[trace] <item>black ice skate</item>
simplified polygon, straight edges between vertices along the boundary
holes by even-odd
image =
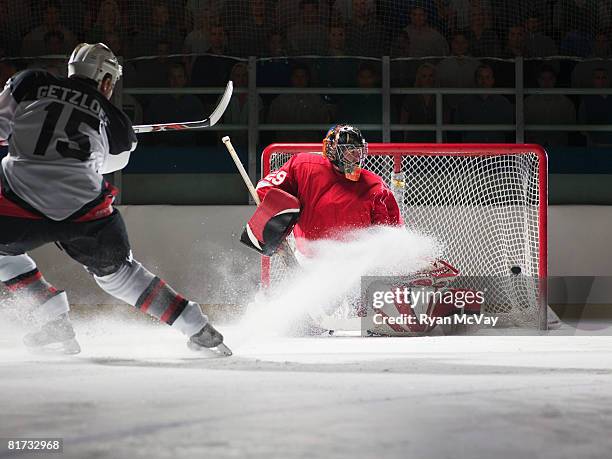
[[[46,352],[56,352],[66,354],[78,354],[81,350],[80,346],[75,337],[75,333],[67,314],[62,314],[60,317],[43,325],[40,330],[28,334],[23,338],[24,343],[30,350]]]
[[[199,332],[191,336],[187,344],[189,348],[196,351],[200,351],[204,349],[209,349],[214,350],[223,355],[227,356],[231,356],[232,352],[223,342],[223,335],[216,330],[210,323],[207,323]]]

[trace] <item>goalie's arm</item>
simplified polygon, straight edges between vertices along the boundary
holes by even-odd
[[[400,226],[404,224],[398,204],[392,192],[387,187],[383,185],[380,191],[374,195],[373,205],[371,217],[372,217],[372,224],[379,225]]]
[[[241,242],[250,247],[267,256],[274,255],[284,243],[288,235],[292,230],[298,219],[300,214],[300,203],[297,198],[290,194],[277,188],[271,188],[246,225],[241,237]]]
[[[257,183],[256,189],[259,199],[263,201],[267,193],[272,189],[279,189],[294,196],[299,199],[299,193],[297,181],[295,177],[295,172],[293,167],[294,157],[293,157],[288,161],[279,169],[268,174]]]

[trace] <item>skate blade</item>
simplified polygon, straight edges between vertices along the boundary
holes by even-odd
[[[81,353],[81,348],[79,344],[76,339],[72,339],[67,341],[59,343],[55,343],[41,346],[36,346],[26,345],[26,347],[31,353],[39,355],[75,355]]]
[[[191,341],[188,341],[187,346],[190,350],[197,352],[202,352],[211,354],[218,357],[228,357],[234,354],[232,352],[225,344],[221,343],[219,346],[211,348],[207,348],[196,344]]]
[[[220,344],[220,345],[216,347],[216,349],[217,351],[225,356],[232,356],[233,354],[233,352],[223,343]]]

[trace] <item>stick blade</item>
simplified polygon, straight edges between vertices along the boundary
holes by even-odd
[[[210,120],[209,126],[213,126],[217,123],[224,113],[228,106],[230,101],[233,94],[233,83],[231,80],[227,83],[225,91],[218,105],[211,115]]]

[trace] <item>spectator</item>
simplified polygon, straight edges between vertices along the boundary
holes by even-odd
[[[171,24],[168,4],[163,1],[156,0],[153,4],[150,13],[150,19],[149,24],[134,37],[132,48],[131,50],[134,56],[147,56],[154,55],[156,51],[155,45],[161,41],[168,43],[170,54],[179,51],[178,32],[175,27]]]
[[[123,87],[132,87],[136,86],[138,77],[136,69],[134,65],[131,61],[124,58],[121,63],[122,67],[122,72],[121,83]],[[124,49],[124,43],[118,32],[112,32],[102,37],[101,42],[107,45],[114,53],[117,57],[125,57],[126,53]]]
[[[248,56],[261,56],[265,55],[266,47],[266,41],[271,29],[268,21],[268,17],[265,0],[251,0],[249,3],[250,9],[249,14],[243,17],[244,21],[236,25],[236,31],[231,42],[231,49],[239,55]]]
[[[394,87],[411,85],[414,80],[417,70],[421,63],[419,59],[404,59],[398,60],[394,59],[391,63],[391,82]],[[406,30],[402,30],[394,42],[391,49],[391,56],[394,58],[407,58],[411,57],[410,42],[410,36]]]
[[[57,30],[51,30],[45,34],[44,39],[45,54],[50,55],[62,55],[66,48],[64,35],[61,31]]]
[[[346,43],[346,30],[344,25],[340,23],[336,23],[331,25],[329,29],[328,36],[328,49],[327,56],[347,56]]]
[[[608,1],[604,1],[600,2],[597,2],[597,13],[596,11],[597,21],[596,30],[601,31],[605,30],[610,31],[612,28],[612,2]]]
[[[77,43],[76,38],[73,33],[62,24],[60,20],[61,16],[61,11],[60,2],[49,0],[44,4],[43,15],[43,24],[33,29],[24,37],[22,45],[22,56],[35,56],[44,54],[45,50],[45,43],[44,38],[47,33],[53,31],[57,31],[62,33],[64,38],[64,48],[61,54],[66,54],[70,53]]]
[[[276,22],[272,25],[276,28],[283,30],[287,30],[301,21],[302,13],[302,0],[272,0],[271,4],[276,4],[273,15],[276,19]],[[318,23],[325,25],[329,23],[329,0],[320,0],[319,2],[318,14],[319,16]]]
[[[541,57],[556,56],[558,52],[556,44],[553,39],[546,35],[541,30],[542,26],[540,17],[532,13],[527,19],[525,23],[526,36],[525,47],[527,56],[532,57]]]
[[[319,95],[311,93],[307,94],[299,93],[301,94],[281,94],[274,99],[271,104],[268,115],[268,123],[329,123],[329,118],[327,109],[323,101]],[[277,141],[306,142],[311,142],[320,141],[321,132],[289,131],[282,131],[277,134]],[[291,84],[293,88],[305,88],[310,86],[311,78],[310,71],[307,66],[298,64],[293,67],[291,74]]]
[[[517,57],[523,57],[526,55],[526,51],[525,32],[522,26],[518,25],[509,28],[505,47],[502,53],[502,58],[513,59]]]
[[[332,24],[329,29],[328,38],[328,53],[329,59],[321,59],[317,60],[317,70],[321,86],[334,87],[344,87],[354,85],[354,77],[357,73],[358,68],[357,59],[342,58],[347,55],[346,48],[346,33],[344,25],[340,24]],[[336,56],[338,59],[331,58]]]
[[[611,57],[611,52],[610,43],[608,35],[605,31],[601,31],[596,34],[594,39],[592,48],[591,57],[605,59]]]
[[[352,0],[352,9],[350,17],[346,22],[346,46],[350,55],[359,56],[380,56],[382,48],[380,43],[383,41],[382,34],[382,28],[376,18],[376,13],[375,2],[372,0]]]
[[[286,56],[289,54],[287,52],[286,41],[283,36],[279,31],[271,31],[268,37],[267,46],[267,51],[266,56],[271,57],[277,57]]]
[[[461,124],[513,124],[513,111],[511,103],[504,96],[496,94],[473,94],[463,98],[457,109],[455,117],[455,122]],[[464,142],[476,142],[495,143],[506,142],[506,136],[503,132],[487,131],[466,131],[462,137]],[[476,87],[489,89],[495,87],[495,79],[493,69],[488,65],[480,65],[476,71],[475,75]]]
[[[445,39],[439,32],[428,25],[426,11],[420,7],[414,7],[410,13],[410,23],[405,29],[408,34],[410,41],[410,56],[415,57],[440,56],[444,56],[448,55],[448,45]]]
[[[223,116],[223,123],[232,124],[238,124],[247,125],[249,118],[248,93],[234,93],[226,110]],[[248,68],[246,64],[242,62],[238,62],[232,68],[230,74],[230,78],[233,82],[235,88],[248,88]],[[232,141],[238,145],[246,146],[248,143],[248,132],[246,131],[237,131],[232,134]],[[259,119],[263,119],[263,100],[258,96],[258,103]]]
[[[20,48],[22,47],[22,38],[25,31],[23,27],[32,23],[31,14],[31,6],[30,2],[22,1],[12,1],[2,0],[0,3],[0,46],[2,49],[2,56],[6,55],[15,56],[19,55]]]
[[[101,4],[99,9],[96,21],[91,31],[88,35],[91,42],[102,42],[103,38],[109,35],[122,33],[123,31],[121,16],[121,11],[116,0],[104,0]],[[117,53],[115,49],[111,48],[116,53]]]
[[[524,102],[524,106],[525,120],[526,124],[547,124],[551,125],[562,124],[575,124],[576,120],[576,111],[574,105],[570,99],[564,95],[554,94],[536,94],[527,97]],[[566,131],[527,131],[526,138],[528,142],[537,143],[544,146],[562,146],[568,144],[568,135]],[[554,70],[551,66],[545,65],[539,71],[537,80],[540,88],[545,89],[553,89],[556,85],[556,74]]]
[[[319,0],[301,0],[299,4],[300,12],[300,17],[298,22],[287,29],[287,41],[290,52],[297,55],[324,54],[326,43],[326,31],[321,22],[319,10]]]
[[[587,124],[591,125],[604,124],[612,124],[612,97],[605,94],[599,95],[587,95],[582,97],[578,116],[580,124]],[[608,147],[612,146],[612,132],[590,132],[586,133],[589,146],[600,147]],[[609,88],[609,73],[607,69],[603,68],[598,68],[593,71],[592,78],[592,86],[597,89],[605,89]]]
[[[561,55],[567,56],[586,57],[590,55],[592,50],[592,44],[590,35],[580,30],[572,30],[562,39],[559,47]]]
[[[187,0],[185,6],[186,12],[188,16],[196,17],[203,14],[207,14],[212,18],[220,18],[226,5],[225,6],[226,0]]]
[[[192,53],[197,54],[201,54],[206,53],[210,46],[209,36],[210,32],[210,16],[207,10],[199,11],[196,16],[194,29],[188,34],[184,42],[183,48],[185,53],[190,54]]]
[[[470,12],[473,7],[478,7],[482,8],[486,15],[490,15],[491,9],[490,2],[487,0],[448,0],[446,8],[443,8],[443,13],[446,17],[448,28],[456,31],[465,30],[470,27]]]
[[[428,23],[441,32],[447,23],[445,16],[446,10],[446,0],[386,0],[384,1],[378,1],[378,10],[386,18],[385,25],[392,24],[395,29],[403,29],[410,23],[412,10],[416,7],[423,9],[426,13]]]
[[[571,86],[575,88],[593,88],[593,74],[596,69],[605,69],[608,75],[612,74],[612,60],[608,59],[603,60],[601,59],[590,59],[579,62],[574,68],[571,75]]]
[[[220,24],[211,25],[209,38],[210,40],[210,47],[206,52],[211,55],[199,56],[194,62],[192,72],[192,82],[194,86],[212,87],[221,86],[225,86],[228,80],[230,70],[234,62],[232,59],[225,57],[229,52],[226,45],[227,41],[224,27]]]
[[[486,14],[481,8],[474,7],[471,12],[470,21],[470,29],[468,33],[468,40],[470,43],[470,54],[475,57],[499,57],[501,53],[498,37],[494,30],[490,28]]]
[[[259,60],[257,63],[257,86],[279,86],[284,87],[289,85],[290,75],[290,66],[287,58],[282,56],[287,56],[283,38],[280,32],[274,31],[268,36],[267,45],[267,56],[271,57],[280,56],[274,59]]]
[[[391,46],[390,56],[393,58],[410,57],[410,36],[406,30],[402,30],[393,42]]]
[[[64,35],[59,31],[53,30],[46,33],[44,37],[44,50],[42,54],[46,56],[55,56],[53,57],[41,57],[31,62],[28,66],[29,69],[43,69],[56,76],[67,76],[67,68],[65,64],[66,60],[64,56]]]
[[[555,2],[553,16],[555,20],[556,29],[560,30],[562,36],[574,32],[579,32],[580,35],[585,36],[591,35],[596,28],[597,20],[596,15],[598,11],[597,4],[607,2],[597,2],[593,0],[565,0]]]
[[[92,30],[96,18],[97,10],[97,6],[101,0],[60,0],[62,14],[60,19],[64,27],[68,28],[81,42],[81,37],[86,37],[88,32]],[[23,3],[30,3],[34,6],[38,7],[38,2],[33,1]],[[44,3],[44,1],[39,3]]]
[[[436,68],[437,79],[440,87],[457,88],[471,88],[475,86],[474,76],[480,62],[468,55],[470,46],[465,32],[456,32],[451,39],[451,56],[439,62]],[[461,95],[445,95],[444,101],[448,109],[452,112],[456,111],[457,107],[463,96]]]
[[[193,121],[202,119],[202,115],[205,111],[202,103],[199,98],[192,94],[163,94],[153,98],[146,113],[146,117],[147,123],[167,123],[181,121]],[[188,85],[188,81],[185,66],[180,63],[174,63],[170,65],[168,75],[168,87],[175,89],[179,89],[184,88]],[[174,144],[178,143],[185,144],[193,143],[194,139],[194,134],[185,132],[180,133],[170,133],[164,140],[171,140]]]
[[[436,124],[436,110],[435,95],[431,93],[422,93],[420,94],[409,94],[403,99],[400,115],[400,124]],[[417,69],[414,85],[417,88],[433,88],[436,84],[436,69],[432,64],[424,63]],[[409,142],[433,142],[436,138],[435,132],[429,131],[406,131],[404,134],[404,139]]]
[[[156,58],[152,59],[135,60],[135,65],[137,77],[135,82],[136,86],[147,87],[162,87],[166,86],[169,79],[169,71],[172,63],[168,56],[170,53],[170,43],[165,40],[160,40],[157,44],[155,51]]]
[[[382,99],[380,94],[351,94],[342,96],[341,103],[339,108],[336,122],[354,124],[380,124],[382,121]],[[357,86],[362,89],[380,88],[380,82],[379,71],[375,65],[371,63],[363,63],[358,69],[356,77]]]
[[[475,72],[480,64],[479,61],[469,56],[470,44],[465,32],[457,32],[453,34],[451,41],[451,56],[440,61],[437,67],[438,82],[441,87],[458,88],[470,88],[475,86],[474,78]]]

